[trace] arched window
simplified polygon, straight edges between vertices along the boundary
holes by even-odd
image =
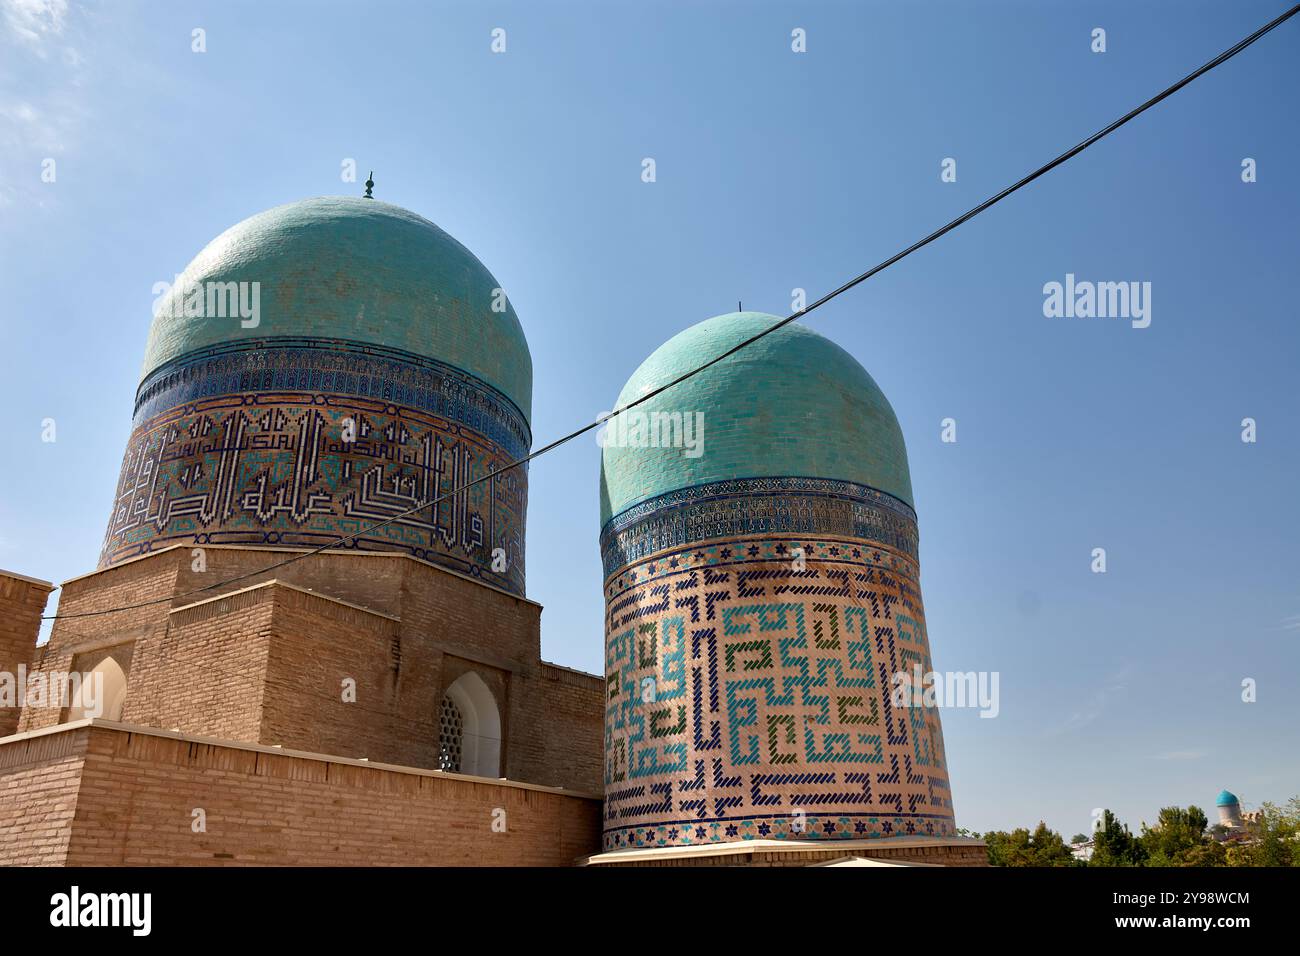
[[[449,687],[439,706],[439,744],[437,762],[438,769],[478,776],[496,778],[500,776],[501,725],[498,708],[490,689],[477,673],[467,671]]]
[[[127,678],[119,664],[111,657],[105,657],[93,670],[82,675],[81,690],[76,694],[69,707],[66,721],[70,722],[90,717],[100,717],[115,721],[120,719],[126,691]]]

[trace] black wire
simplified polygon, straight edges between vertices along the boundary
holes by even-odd
[[[366,528],[263,568],[173,596],[102,610],[42,616],[44,620],[96,616],[170,602],[273,571],[370,533],[457,495],[475,485],[527,463],[602,425],[608,420],[649,400],[720,362],[823,305],[941,237],[1078,154],[1206,73],[1230,59],[1300,11],[1298,4],[1188,75],[1073,147],[917,242],[852,279],[805,307],[736,345],[705,363],[596,420],[496,470],[490,471],[432,500],[413,507]]]

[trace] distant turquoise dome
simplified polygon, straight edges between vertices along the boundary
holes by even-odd
[[[512,304],[498,292],[499,282],[469,250],[433,223],[398,206],[364,198],[326,197],[309,199],[273,208],[231,227],[206,246],[182,273],[183,281],[158,300],[141,378],[173,360],[199,349],[243,339],[289,338],[336,339],[381,346],[433,359],[466,372],[504,394],[530,419],[532,371],[529,349]],[[243,328],[237,317],[184,318],[181,299],[188,283],[260,282],[260,320],[256,327]]]
[[[1239,803],[1237,796],[1225,789],[1221,791],[1216,800],[1216,806],[1221,807],[1234,805]]]
[[[873,378],[846,350],[797,321],[786,326],[640,406],[632,412],[704,413],[702,454],[691,458],[674,449],[604,446],[602,459],[601,526],[633,505],[659,495],[711,482],[741,478],[802,477],[833,479],[865,485],[913,505],[905,444],[895,413]],[[674,336],[641,364],[620,393],[616,407],[623,406],[780,321],[779,317],[755,312],[740,312],[713,317]]]

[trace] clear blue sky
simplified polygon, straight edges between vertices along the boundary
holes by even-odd
[[[815,296],[887,256],[1077,141],[1281,12],[1284,1],[752,4],[89,2],[0,0],[0,271],[5,465],[0,487],[0,567],[59,581],[94,568],[127,435],[156,281],[170,280],[219,231],[261,209],[312,195],[360,192],[339,179],[345,157],[375,172],[378,197],[424,214],[466,243],[506,286],[530,340],[535,367],[534,434],[540,444],[607,409],[640,359],[681,328],[736,306],[786,314],[795,286]],[[907,440],[921,530],[922,582],[936,667],[1001,673],[1001,716],[944,713],[958,825],[981,829],[1047,822],[1067,835],[1088,829],[1092,807],[1110,806],[1134,827],[1168,803],[1211,805],[1224,786],[1252,805],[1300,793],[1299,409],[1296,397],[1300,21],[1294,21],[1060,170],[808,319],[864,363],[894,404]],[[530,472],[529,595],[543,604],[543,656],[593,672],[603,670],[596,442],[588,437],[536,463]],[[1044,318],[1042,286],[1069,273],[1082,279],[1151,281],[1153,323]],[[1109,573],[1090,573],[1092,548],[1107,548]],[[491,28],[507,30],[507,53],[489,52]],[[1090,53],[1090,30],[1107,29],[1107,53]],[[940,442],[942,418],[958,420],[957,444]],[[1242,158],[1258,160],[1258,183],[1241,183]],[[1244,416],[1258,420],[1258,443],[1239,440]],[[808,53],[790,52],[792,28],[806,28]],[[957,159],[957,183],[939,181],[944,157]],[[1258,680],[1258,703],[1240,702],[1245,677]],[[207,53],[191,53],[192,28],[207,30]],[[658,182],[641,183],[642,158],[656,159]],[[40,181],[43,158],[57,159],[57,182]],[[57,442],[41,443],[44,418],[57,420]]]

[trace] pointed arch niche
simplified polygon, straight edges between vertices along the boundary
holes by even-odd
[[[83,677],[83,686],[92,681],[102,680],[98,701],[92,694],[78,693],[68,708],[66,721],[70,722],[89,717],[102,717],[112,721],[120,720],[127,684],[126,674],[114,658],[108,655]]]
[[[491,690],[478,674],[468,671],[449,686],[439,705],[438,714],[439,740],[437,764],[438,769],[491,778],[500,778],[501,724],[498,707]]]

